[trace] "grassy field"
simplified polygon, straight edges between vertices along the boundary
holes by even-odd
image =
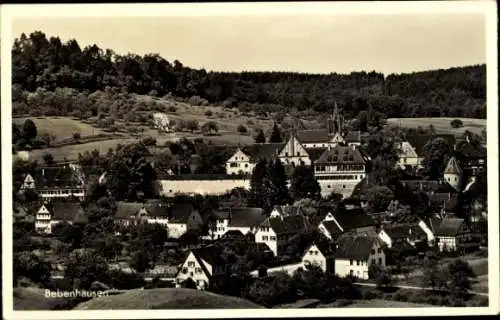
[[[19,287],[13,289],[13,306],[14,310],[53,310],[54,307],[61,304],[65,302],[65,298],[46,298],[44,289],[31,287]]]
[[[37,128],[38,136],[46,133],[53,134],[55,137],[54,143],[65,139],[72,138],[74,133],[79,133],[82,137],[106,133],[101,130],[90,125],[68,117],[30,117],[29,119],[33,120]],[[12,122],[21,126],[27,118],[14,118]]]
[[[482,130],[486,128],[486,119],[458,118],[391,118],[386,121],[390,125],[399,125],[403,127],[414,128],[420,126],[425,129],[432,124],[434,127],[437,133],[446,134],[462,135],[466,130],[476,134],[480,135]],[[450,126],[450,122],[455,119],[460,119],[463,123],[463,127],[459,128],[453,128]]]
[[[424,304],[405,302],[395,301],[391,300],[375,299],[369,300],[357,300],[349,304],[345,303],[340,303],[337,301],[327,304],[321,304],[316,308],[418,308],[437,307],[429,304]]]
[[[105,297],[100,297],[83,303],[77,306],[74,310],[101,310],[138,309],[213,309],[222,308],[226,309],[230,308],[235,309],[264,308],[260,306],[245,300],[233,297],[219,295],[209,292],[190,289],[185,289],[161,288],[163,289],[139,290],[131,290],[121,294]]]
[[[175,121],[196,119],[200,126],[209,121],[216,122],[220,134],[213,136],[205,136],[200,133],[179,132],[173,133],[160,132],[138,123],[128,123],[121,121],[117,122],[127,127],[144,128],[140,137],[125,133],[123,138],[111,138],[107,140],[95,142],[90,142],[32,151],[28,152],[28,159],[42,161],[43,154],[50,153],[56,161],[61,161],[65,158],[69,160],[76,160],[79,153],[98,149],[103,154],[111,148],[115,149],[118,144],[126,144],[136,142],[142,137],[150,136],[156,139],[158,145],[162,145],[167,141],[174,141],[184,137],[190,139],[201,138],[215,142],[213,143],[232,145],[252,143],[255,130],[259,128],[268,131],[274,123],[271,119],[260,119],[251,113],[242,115],[237,109],[227,109],[217,106],[195,106],[167,99],[157,99],[156,101],[165,104],[165,110],[169,106],[175,107],[175,112],[166,111],[170,119]],[[49,133],[56,137],[55,142],[61,141],[72,137],[74,132],[79,132],[82,137],[106,133],[101,130],[90,125],[68,117],[31,117],[37,127],[39,134]],[[238,129],[239,125],[244,125],[247,129],[247,134],[239,134]],[[14,118],[14,122],[22,125],[26,118]],[[147,100],[152,98],[148,96],[134,96],[138,100]],[[207,115],[207,110],[212,113]]]

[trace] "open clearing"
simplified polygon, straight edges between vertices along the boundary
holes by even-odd
[[[22,126],[26,119],[31,119],[35,124],[39,135],[47,133],[55,136],[54,142],[56,142],[72,138],[74,133],[79,133],[82,137],[100,134],[105,134],[105,132],[88,124],[82,122],[68,117],[30,117],[26,118],[13,118],[13,123]]]
[[[446,134],[462,135],[466,130],[476,134],[480,135],[482,130],[486,128],[486,119],[461,118],[391,118],[386,121],[390,125],[397,126],[399,125],[403,127],[412,128],[416,128],[420,125],[425,130],[429,125],[433,125],[437,133]],[[453,128],[450,126],[450,122],[455,119],[460,119],[463,123],[463,127],[459,128]]]
[[[232,297],[219,295],[209,292],[191,289],[171,288],[143,290],[139,289],[129,291],[121,294],[96,298],[78,305],[74,310],[108,310],[131,309],[209,309],[222,308],[227,309],[264,308],[260,306],[243,299]]]

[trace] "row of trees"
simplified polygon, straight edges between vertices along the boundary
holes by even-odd
[[[95,45],[88,46],[82,49],[76,40],[70,40],[64,43],[57,37],[48,38],[42,31],[36,31],[28,35],[22,34],[14,42],[12,50],[13,82],[28,91],[34,91],[38,88],[45,88],[52,91],[58,88],[74,88],[80,91],[87,90],[92,92],[110,87],[116,87],[125,92],[163,96],[169,93],[181,97],[197,96],[212,102],[220,102],[230,107],[243,102],[252,103],[257,107],[264,106],[268,111],[280,106],[290,110],[303,110],[310,109],[320,112],[330,112],[334,101],[338,101],[351,118],[370,106],[390,117],[444,116],[463,117],[486,117],[485,94],[486,82],[485,73],[487,68],[483,65],[398,75],[385,75],[374,72],[354,72],[345,76],[335,73],[320,75],[283,72],[248,72],[232,73],[210,72],[188,68],[177,60],[170,62],[156,54],[149,54],[142,56],[131,54],[119,55],[108,49],[104,50]]]

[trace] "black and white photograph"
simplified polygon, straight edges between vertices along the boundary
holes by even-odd
[[[262,317],[295,316],[498,314],[499,294],[497,12],[495,1],[385,2],[368,1],[361,3],[229,3],[30,5],[2,5],[2,113],[2,212],[3,306],[5,319],[85,319],[92,310],[101,318]]]

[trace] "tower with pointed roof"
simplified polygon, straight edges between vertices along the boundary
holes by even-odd
[[[454,156],[450,158],[444,171],[444,180],[457,191],[461,191],[460,190],[462,183],[462,171],[457,160]]]
[[[335,103],[334,108],[332,116],[328,119],[327,123],[329,136],[334,136],[338,133],[341,136],[343,136],[343,124],[344,120],[341,114],[340,114],[338,106],[336,102]]]

